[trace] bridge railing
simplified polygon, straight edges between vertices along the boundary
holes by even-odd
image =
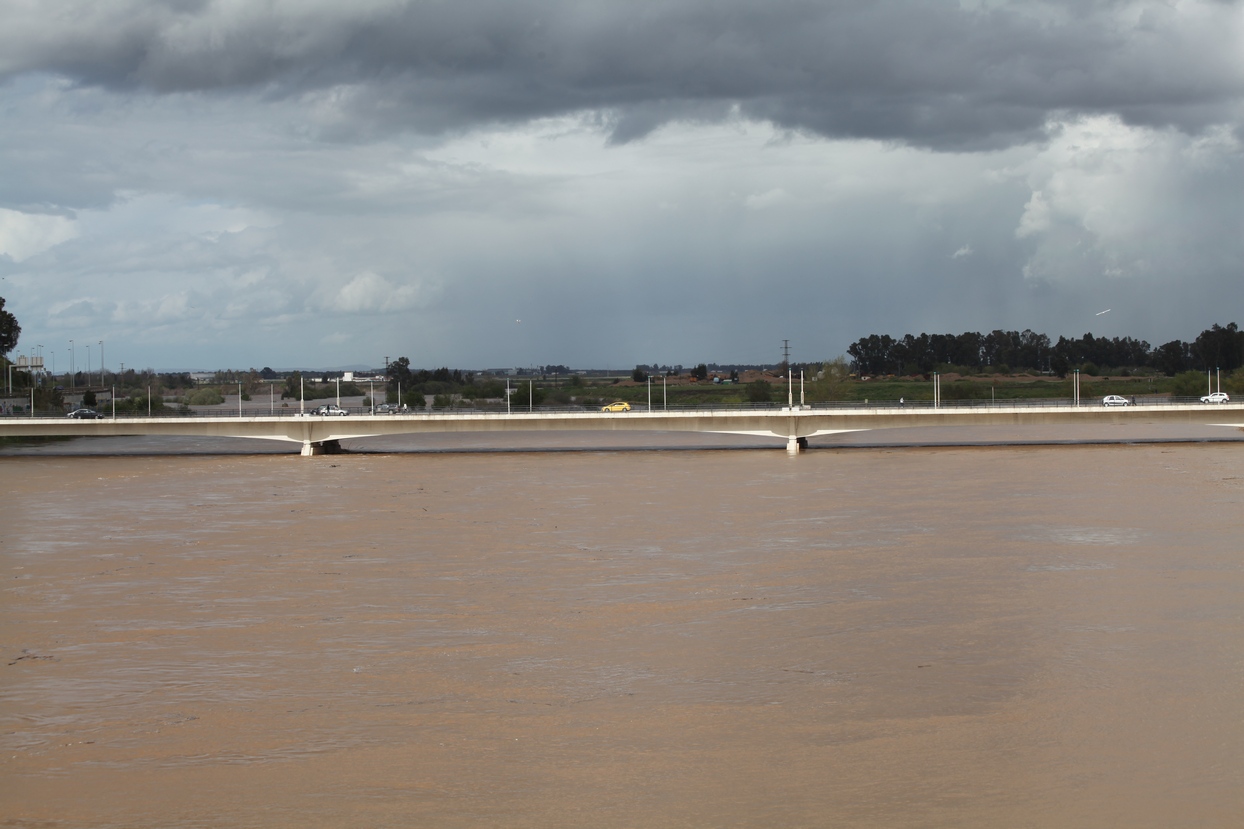
[[[942,401],[937,406],[931,400],[856,400],[794,404],[799,411],[876,410],[966,410],[1000,408],[1050,408],[1075,406],[1072,398],[1024,398],[1020,399],[975,399]],[[345,408],[348,414],[354,416],[431,416],[453,414],[498,415],[585,413],[601,413],[598,405],[511,406],[509,410],[502,404],[476,404],[436,408],[430,407],[405,411],[379,412],[365,406]],[[149,417],[165,419],[194,418],[318,417],[312,409],[257,407],[231,409],[226,407],[198,408],[179,407],[153,411]],[[653,405],[650,411],[645,403],[631,404],[633,413],[679,413],[723,411],[783,411],[788,407],[784,401],[763,403],[705,404],[674,406]],[[1137,395],[1134,405],[1153,406],[1202,405],[1199,397],[1146,397]],[[1079,408],[1102,408],[1101,398],[1081,398]],[[65,418],[65,412],[35,412],[35,418]],[[148,417],[147,412],[117,412],[116,417]],[[110,407],[104,405],[95,410],[107,420],[113,417]],[[32,417],[22,410],[3,413],[8,417]],[[614,413],[621,417],[627,413]]]

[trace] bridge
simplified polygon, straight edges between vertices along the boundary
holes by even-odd
[[[1027,401],[1022,403],[859,406],[852,404],[751,408],[700,408],[665,411],[637,411],[613,413],[586,411],[541,411],[514,413],[484,411],[389,414],[246,416],[107,417],[96,421],[64,418],[0,418],[0,437],[179,435],[266,439],[300,443],[304,457],[339,451],[341,440],[390,435],[444,432],[663,431],[752,435],[785,440],[788,453],[797,454],[811,437],[878,429],[935,426],[1030,426],[1047,425],[1192,424],[1244,429],[1244,404],[1173,403],[1115,407],[1070,404],[1065,401]]]

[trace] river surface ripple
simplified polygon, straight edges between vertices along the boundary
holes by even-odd
[[[810,452],[792,459],[779,450],[523,453],[192,456],[12,456],[0,458],[0,814],[13,827],[681,826],[1074,827],[1236,826],[1244,810],[1244,448],[1235,443],[1134,446],[887,448]]]

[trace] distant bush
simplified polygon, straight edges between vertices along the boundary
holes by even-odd
[[[193,405],[202,406],[217,405],[223,403],[225,400],[218,389],[209,387],[195,390],[183,400],[183,405]]]
[[[772,402],[772,385],[768,382],[764,380],[756,380],[748,385],[748,401],[754,403]]]
[[[1207,394],[1208,386],[1206,374],[1196,371],[1188,371],[1176,375],[1173,379],[1171,387],[1173,395],[1179,397],[1197,397]]]
[[[966,381],[955,381],[955,382],[942,385],[941,394],[942,399],[949,400],[958,400],[981,399],[989,397],[989,390],[981,383]]]

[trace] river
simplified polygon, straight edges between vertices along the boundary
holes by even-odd
[[[225,447],[229,455],[155,442],[49,444],[0,456],[0,648],[0,801],[6,826],[23,827],[579,827],[1102,827],[1236,826],[1244,809],[1244,449],[1238,442],[1003,446],[931,445],[819,448],[796,457],[719,437],[678,452],[649,437],[646,450],[595,451],[581,434],[562,451],[445,451],[449,445],[310,458]]]

